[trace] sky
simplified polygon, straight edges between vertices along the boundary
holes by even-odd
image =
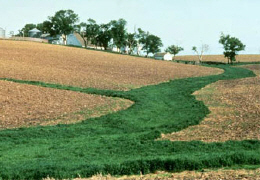
[[[30,23],[37,24],[47,20],[48,16],[52,16],[58,11],[62,9],[70,9],[79,15],[80,22],[85,22],[90,18],[96,20],[98,24],[103,23],[107,23],[112,20],[117,20],[121,17],[127,21],[127,28],[128,32],[134,32],[135,27],[140,28],[153,34],[161,38],[163,44],[162,51],[171,45],[179,45],[185,49],[179,55],[194,54],[191,46],[196,46],[199,48],[203,44],[209,44],[209,51],[204,54],[219,54],[223,53],[223,47],[218,42],[221,32],[238,38],[246,45],[246,49],[240,54],[260,54],[260,15],[259,10],[260,4],[260,0],[72,0],[0,0],[0,27],[6,29],[6,35],[11,31],[18,32],[25,24]]]

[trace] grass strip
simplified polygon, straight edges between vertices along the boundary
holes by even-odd
[[[177,171],[239,165],[260,165],[260,141],[255,140],[241,141],[230,141],[223,143],[205,143],[198,141],[184,142],[154,141],[163,133],[168,133],[181,130],[191,125],[198,124],[209,112],[208,108],[200,101],[196,100],[192,93],[215,81],[251,77],[256,76],[252,71],[241,68],[236,68],[226,65],[217,65],[225,70],[224,74],[212,76],[180,79],[155,85],[148,86],[126,92],[122,91],[102,90],[87,88],[88,89],[39,82],[25,81],[10,79],[4,79],[10,81],[38,85],[46,87],[70,90],[86,93],[98,94],[129,99],[136,102],[129,109],[97,118],[92,118],[77,124],[24,128],[0,131],[0,176],[4,179],[38,179],[46,177],[63,178],[88,177],[99,173],[115,175],[149,173],[158,170]]]

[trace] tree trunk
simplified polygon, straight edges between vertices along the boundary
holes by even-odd
[[[63,34],[62,35],[64,45],[67,45],[67,35]]]

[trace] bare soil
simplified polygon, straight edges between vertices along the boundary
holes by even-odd
[[[255,54],[253,55],[237,55],[236,58],[236,62],[260,62],[260,55]],[[227,63],[227,58],[224,57],[224,55],[204,55],[202,61],[211,61]],[[176,56],[175,59],[178,60],[196,61],[198,60],[198,56],[194,55],[185,55],[181,56]]]
[[[73,123],[81,121],[87,118],[100,116],[129,107],[132,103],[131,101],[117,98],[112,98],[95,95],[86,94],[69,91],[46,88],[29,85],[21,84],[5,81],[0,81],[0,130],[8,128],[12,128],[42,125],[52,125],[62,123]]]
[[[101,174],[98,174],[90,178],[77,178],[73,180],[239,180],[259,180],[260,178],[260,169],[250,170],[243,170],[245,169],[237,170],[233,170],[219,169],[217,170],[204,170],[204,172],[192,171],[186,171],[178,173],[173,173],[161,171],[155,172],[157,173],[152,174],[127,176],[116,177],[108,175],[105,176]],[[52,180],[52,178],[48,178],[44,180]]]
[[[130,89],[146,85],[155,84],[172,79],[199,76],[203,76],[222,73],[223,71],[219,69],[191,65],[187,65],[163,61],[159,61],[146,58],[141,58],[125,55],[121,55],[78,48],[67,47],[55,45],[32,42],[4,40],[0,40],[0,65],[1,69],[0,74],[0,78],[10,78],[26,80],[39,81],[83,87],[92,87],[102,89],[129,90]]]
[[[172,141],[186,141],[199,140],[207,142],[225,141],[232,140],[260,139],[260,132],[259,134],[260,125],[260,65],[248,65],[243,67],[253,70],[258,75],[257,77],[234,80],[219,81],[209,85],[193,94],[200,100],[204,102],[211,112],[199,125],[191,126],[181,131],[168,134],[162,134],[162,139],[168,139]]]

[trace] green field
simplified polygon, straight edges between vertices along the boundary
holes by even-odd
[[[191,125],[198,124],[209,112],[208,108],[201,102],[196,100],[192,93],[211,83],[222,80],[250,77],[256,76],[252,71],[227,65],[218,67],[226,70],[224,74],[202,77],[180,79],[127,91],[102,90],[87,88],[88,89],[52,84],[47,84],[42,82],[22,81],[11,79],[6,80],[48,87],[123,98],[129,99],[135,102],[129,109],[97,118],[92,118],[77,124],[24,128],[0,131],[0,176],[4,179],[38,179],[46,177],[63,178],[89,177],[98,173],[116,175],[148,173],[158,170],[174,171],[191,170],[199,170],[205,168],[225,167],[237,165],[260,165],[260,141],[256,140],[238,141],[230,141],[223,143],[204,143],[199,141],[185,142],[155,141],[163,133],[168,133],[181,130]]]

